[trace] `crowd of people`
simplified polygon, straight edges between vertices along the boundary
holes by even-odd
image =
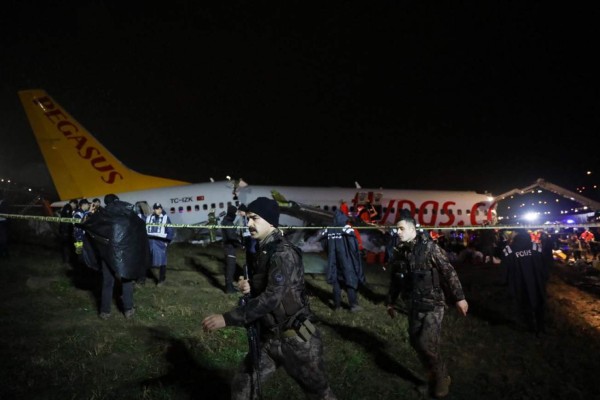
[[[558,235],[517,230],[509,233],[493,229],[445,233],[420,229],[409,212],[403,210],[394,228],[388,233],[385,262],[390,278],[384,311],[392,318],[398,316],[398,300],[407,311],[409,340],[427,375],[428,393],[435,398],[443,398],[449,394],[451,379],[441,349],[442,322],[449,306],[453,305],[461,316],[467,316],[469,305],[454,265],[458,262],[492,262],[497,259],[506,272],[507,290],[514,302],[514,318],[524,328],[538,335],[545,331],[546,284],[555,252],[562,245],[568,245],[570,257],[598,257],[598,252],[593,250],[594,234],[587,229],[582,234]],[[305,287],[302,251],[287,239],[279,227],[279,207],[276,201],[262,197],[246,205],[229,205],[220,225],[223,251],[223,291],[227,294],[242,293],[244,301],[228,312],[208,315],[201,322],[207,333],[230,326],[244,326],[254,333],[256,351],[249,351],[245,361],[231,383],[232,399],[252,399],[260,395],[260,385],[282,366],[310,398],[336,399],[325,374],[324,348]],[[102,273],[98,314],[101,319],[110,319],[114,301],[127,320],[135,316],[134,288],[151,276],[158,287],[167,282],[168,248],[174,236],[171,221],[160,203],[153,204],[151,213],[145,215],[142,209],[121,200],[114,194],[107,194],[102,207],[100,199],[69,201],[60,212],[61,217],[78,219],[78,223],[62,222],[59,228],[63,261],[76,265],[84,265]],[[348,312],[360,312],[358,290],[367,284],[363,267],[365,256],[359,231],[353,225],[359,221],[372,224],[376,211],[361,206],[353,216],[344,204],[335,212],[330,227],[322,232],[327,257],[326,282],[332,286],[330,305],[334,311],[341,310],[345,295]],[[240,265],[238,251],[245,251],[245,263]],[[212,218],[211,228],[218,225],[218,219]]]

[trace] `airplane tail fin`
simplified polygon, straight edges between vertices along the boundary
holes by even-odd
[[[19,96],[61,201],[76,198],[99,197],[109,193],[117,193],[163,187],[177,186],[187,184],[187,182],[173,180],[141,174],[126,167],[77,121],[71,116],[42,89],[18,91]]]

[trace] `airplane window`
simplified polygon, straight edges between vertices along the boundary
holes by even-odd
[[[440,212],[441,215],[445,215],[445,210],[443,209],[441,209]]]
[[[176,210],[174,209],[176,208],[172,207],[170,209],[170,213],[173,214],[174,214]]]
[[[216,204],[215,203],[211,203],[211,208],[216,209]]]
[[[457,215],[460,215],[458,216],[462,215],[462,210],[458,209],[460,210],[457,210]]]
[[[423,211],[423,215],[427,215],[428,214],[428,210],[426,207]]]
[[[437,209],[432,209],[432,214],[435,215],[437,214]]]
[[[221,209],[225,208],[224,205],[224,203],[222,202],[219,203],[219,208]]]
[[[335,212],[337,210],[337,206],[333,206],[332,205],[331,210]]]
[[[192,207],[191,206],[187,206],[187,212],[191,212],[192,211]]]
[[[200,206],[196,204],[194,207],[195,212],[196,211],[200,211]]]
[[[467,209],[466,212],[467,216],[468,215],[470,214],[470,210]]]
[[[183,213],[184,209],[183,206],[180,206],[178,210],[180,212],[178,213]]]
[[[208,209],[208,205],[206,203],[202,205],[202,209],[205,211],[209,210]]]
[[[329,210],[329,206],[325,205],[324,207],[323,205],[323,209],[327,211]]]

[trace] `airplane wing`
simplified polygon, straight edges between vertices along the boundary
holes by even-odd
[[[334,213],[330,211],[324,210],[321,208],[307,205],[293,201],[283,201],[277,200],[280,206],[280,212],[303,220],[306,226],[329,226],[333,220]]]

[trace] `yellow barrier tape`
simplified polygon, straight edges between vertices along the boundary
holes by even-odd
[[[418,226],[417,229],[428,230],[487,230],[491,229],[506,230],[524,229],[531,230],[546,230],[551,229],[555,230],[573,228],[581,228],[600,227],[600,222],[595,223],[577,224],[554,224],[532,225],[507,225],[463,226],[434,227],[428,226]],[[12,214],[4,214],[0,213],[0,217],[16,219],[40,221],[60,223],[80,223],[82,219],[43,216]],[[241,229],[241,226],[213,225],[176,224],[146,224],[149,226],[163,226],[177,228],[204,229]],[[310,230],[333,229],[340,229],[340,226],[280,226],[280,230]],[[352,227],[355,229],[362,230],[387,230],[395,228],[395,225],[382,225],[366,226],[361,225]]]

